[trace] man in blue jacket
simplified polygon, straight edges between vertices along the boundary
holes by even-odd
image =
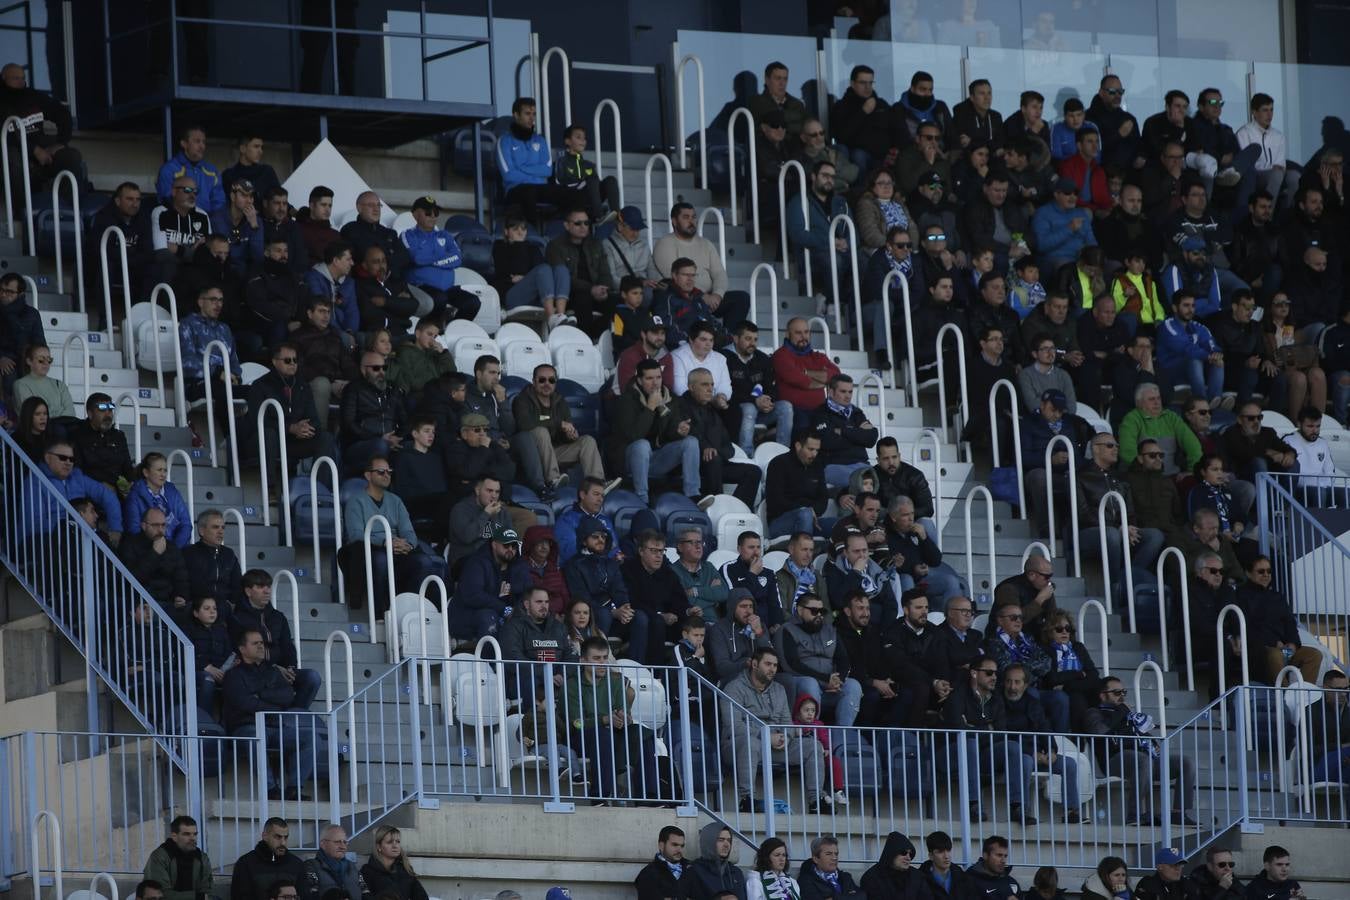
[[[417,226],[402,233],[402,240],[408,251],[411,261],[405,277],[407,282],[426,291],[433,301],[434,307],[430,317],[439,321],[458,319],[472,320],[478,313],[481,303],[477,296],[455,286],[455,269],[462,265],[461,252],[453,236],[447,231],[437,227],[441,210],[433,197],[423,196],[414,201],[412,213]]]
[[[563,565],[580,552],[579,533],[584,524],[591,521],[600,523],[609,536],[609,549],[606,555],[610,558],[619,558],[619,539],[611,516],[603,512],[606,483],[600,478],[585,477],[577,489],[577,501],[557,517],[555,524],[555,533],[559,548],[559,565]]]
[[[115,492],[105,485],[90,478],[74,465],[75,457],[72,445],[66,441],[56,441],[47,448],[38,469],[55,493],[47,488],[35,475],[30,475],[26,483],[21,518],[21,536],[28,537],[47,533],[64,520],[63,509],[57,498],[58,494],[68,502],[81,498],[88,498],[96,504],[107,526],[110,542],[115,546],[119,542],[123,528],[120,503]]]
[[[332,305],[332,323],[342,335],[344,345],[349,349],[355,348],[355,333],[359,330],[360,318],[354,279],[350,277],[354,263],[351,245],[343,240],[334,240],[324,247],[322,261],[315,264],[305,275],[304,288],[309,298],[323,298]]]
[[[1157,331],[1157,363],[1162,381],[1172,387],[1182,384],[1190,384],[1193,396],[1207,398],[1212,406],[1219,407],[1223,392],[1224,374],[1222,350],[1207,327],[1196,320],[1196,301],[1194,296],[1186,290],[1179,290],[1173,298],[1173,315],[1165,320]],[[1233,405],[1231,396],[1223,408],[1231,409]]]
[[[836,216],[848,213],[847,204],[843,197],[835,193],[835,166],[823,158],[812,166],[809,178],[810,188],[807,194],[807,207],[805,219],[799,200],[794,198],[786,204],[785,217],[789,242],[800,260],[804,256],[811,260],[813,284],[822,287],[830,283],[830,267],[831,253],[837,258],[841,297],[829,296],[829,303],[843,302],[851,298],[851,265],[848,260],[849,245],[843,231],[831,241],[830,224]]]
[[[1175,308],[1179,294],[1184,293],[1190,295],[1195,306],[1195,316],[1203,319],[1217,314],[1222,308],[1221,280],[1218,271],[1209,260],[1208,249],[1205,239],[1199,236],[1189,236],[1180,241],[1182,260],[1168,265],[1164,271],[1161,279],[1167,303]]]
[[[1071,178],[1061,177],[1055,182],[1053,201],[1040,207],[1033,216],[1032,225],[1036,246],[1040,255],[1042,272],[1053,272],[1061,266],[1077,259],[1079,251],[1085,246],[1094,246],[1098,243],[1093,232],[1091,210],[1078,207],[1079,187]]]
[[[450,609],[449,632],[456,638],[476,641],[485,635],[495,633],[507,617],[511,615],[519,597],[532,585],[528,564],[520,555],[522,543],[515,529],[496,525],[483,545],[465,559]]]
[[[156,181],[156,189],[160,204],[170,206],[172,202],[172,190],[175,179],[185,176],[192,178],[197,186],[196,205],[199,210],[209,215],[225,207],[226,202],[221,175],[215,166],[204,160],[206,149],[206,136],[204,128],[195,124],[189,124],[180,131],[179,138],[180,150],[160,167]]]
[[[546,135],[535,134],[536,116],[536,101],[530,97],[520,97],[513,102],[512,109],[513,121],[507,133],[499,136],[497,148],[497,165],[505,193],[506,202],[519,208],[521,214],[539,224],[539,203],[556,206],[561,210],[577,204],[577,194],[569,188],[549,182],[553,171],[553,155],[548,146]]]

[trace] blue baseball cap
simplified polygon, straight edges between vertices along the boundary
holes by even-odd
[[[1176,848],[1161,848],[1155,852],[1155,865],[1180,865],[1184,864],[1184,858]]]
[[[628,227],[638,231],[645,230],[647,226],[643,218],[641,210],[637,206],[629,205],[622,208],[619,213],[619,217],[624,223]]]
[[[556,886],[548,890],[545,900],[571,900],[572,896],[568,888],[560,886]]]

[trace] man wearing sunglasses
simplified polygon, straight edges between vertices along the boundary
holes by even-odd
[[[334,436],[324,426],[309,383],[298,376],[298,350],[293,343],[283,342],[275,345],[271,353],[271,370],[254,381],[248,388],[248,423],[256,425],[259,411],[268,400],[274,400],[281,406],[288,461],[293,471],[301,459],[336,455]],[[270,413],[264,422],[267,438],[266,460],[280,460],[275,413]],[[256,435],[255,440],[246,442],[245,449],[256,452]]]
[[[570,405],[557,392],[558,372],[550,365],[542,364],[534,368],[530,385],[518,394],[512,404],[512,411],[518,430],[516,442],[530,485],[534,490],[556,492],[564,467],[580,464],[586,477],[605,480],[604,466],[594,436],[580,434],[572,419]]]
[[[45,534],[66,518],[52,491],[45,489],[37,479],[44,477],[56,493],[68,501],[83,498],[91,499],[97,506],[108,528],[110,542],[114,547],[120,542],[122,527],[121,506],[115,493],[111,489],[82,472],[75,464],[73,445],[66,441],[56,441],[47,448],[38,467],[39,474],[30,475],[24,490],[25,502],[20,505],[20,536],[29,537]]]
[[[473,320],[482,305],[477,295],[455,286],[455,270],[463,264],[461,251],[453,235],[439,226],[441,210],[433,196],[423,196],[414,201],[412,213],[416,226],[403,232],[402,237],[410,262],[405,276],[409,285],[419,287],[430,296],[434,307],[428,316],[441,323],[453,320]]]
[[[1101,135],[1103,163],[1124,169],[1135,165],[1135,149],[1139,141],[1140,131],[1137,119],[1123,108],[1125,90],[1119,76],[1107,75],[1101,79],[1098,91],[1087,110],[1086,119],[1099,127]]]
[[[108,394],[96,392],[89,395],[85,403],[86,419],[69,432],[75,451],[76,463],[86,475],[125,494],[137,476],[133,462],[130,458],[126,436],[115,424],[116,405]]]
[[[402,394],[388,386],[386,375],[387,365],[383,354],[372,351],[363,352],[360,362],[360,379],[351,382],[343,392],[340,410],[344,465],[350,471],[354,471],[372,456],[378,454],[387,458],[401,448],[403,435],[407,432],[407,415]]]
[[[1278,436],[1273,428],[1263,425],[1263,409],[1259,403],[1252,401],[1239,407],[1237,424],[1226,429],[1222,436],[1222,450],[1243,479],[1254,483],[1258,472],[1291,472],[1297,460],[1297,452]]]
[[[1135,571],[1135,581],[1141,584],[1164,546],[1164,534],[1160,529],[1139,517],[1129,483],[1119,475],[1119,443],[1112,433],[1102,432],[1095,435],[1090,444],[1091,461],[1079,469],[1075,489],[1080,524],[1090,526],[1096,523],[1102,500],[1108,493],[1115,492],[1123,498],[1128,522],[1128,538],[1131,549],[1130,562]],[[1107,527],[1106,543],[1108,568],[1116,585],[1123,585],[1120,531],[1122,521],[1119,503],[1107,503],[1105,519]],[[1088,526],[1081,534],[1082,546],[1089,556],[1100,556],[1100,529]]]
[[[180,265],[190,261],[196,249],[212,231],[208,214],[198,207],[198,185],[190,175],[181,175],[173,179],[169,188],[170,196],[161,198],[161,205],[155,208],[150,217],[152,228],[152,242],[156,255],[157,273],[154,277],[159,281],[171,282]]]
[[[1132,497],[1134,510],[1131,521],[1159,529],[1166,534],[1178,533],[1184,526],[1185,520],[1181,500],[1174,480],[1163,474],[1163,451],[1156,439],[1146,438],[1139,442],[1136,457],[1125,473],[1124,478]]]
[[[1199,894],[1197,900],[1245,900],[1246,888],[1235,875],[1235,861],[1232,851],[1224,847],[1211,845],[1206,851],[1204,863],[1194,868],[1186,878],[1188,894]]]
[[[1153,718],[1146,714],[1132,711],[1126,702],[1129,693],[1119,678],[1107,677],[1102,682],[1098,704],[1086,711],[1080,730],[1085,734],[1098,736],[1089,741],[1098,763],[1107,776],[1123,776],[1125,781],[1120,792],[1112,791],[1112,800],[1123,796],[1126,824],[1162,824],[1153,811],[1152,786],[1161,766],[1156,757],[1162,750],[1155,741],[1147,739],[1156,726]],[[1188,810],[1195,808],[1196,772],[1195,761],[1178,749],[1169,758],[1171,778],[1175,781],[1171,816],[1173,824],[1196,825]]]

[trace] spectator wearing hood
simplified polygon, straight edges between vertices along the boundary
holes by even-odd
[[[719,822],[712,822],[702,827],[699,832],[699,858],[689,866],[696,882],[689,896],[716,900],[726,894],[733,894],[740,900],[747,900],[746,874],[738,867],[739,848],[730,828]]]
[[[298,857],[288,852],[289,826],[286,820],[275,816],[265,822],[260,841],[253,849],[239,857],[234,866],[231,878],[231,900],[255,900],[269,896],[269,890],[273,883],[283,879],[298,885],[304,880],[304,864]]]
[[[603,511],[605,492],[605,481],[595,478],[584,478],[577,489],[577,501],[558,516],[555,522],[555,533],[558,542],[560,564],[564,564],[579,552],[579,541],[582,525],[592,519],[603,526],[609,537],[609,548],[606,555],[616,559],[619,555],[618,547],[619,539],[611,516]]]
[[[591,605],[593,622],[604,634],[616,633],[629,639],[630,646],[629,656],[642,662],[648,646],[648,635],[651,625],[647,612],[637,608],[630,600],[630,592],[612,548],[612,535],[605,524],[594,518],[589,518],[578,524],[574,540],[578,550],[564,565],[562,569],[568,592],[573,599],[584,599]]]
[[[830,834],[813,839],[811,843],[811,857],[803,862],[797,877],[801,890],[800,900],[833,900],[837,898],[866,898],[867,894],[858,887],[849,873],[839,868],[839,840]]]
[[[531,586],[541,588],[548,592],[550,614],[561,617],[570,604],[571,599],[565,577],[559,565],[557,544],[552,526],[534,524],[525,530],[522,558],[530,569]]]
[[[1129,878],[1127,865],[1124,859],[1116,856],[1106,856],[1098,863],[1097,870],[1082,884],[1081,893],[1084,900],[1133,900],[1136,883]]]
[[[888,835],[877,863],[870,867],[861,878],[860,887],[869,900],[931,900],[932,893],[922,872],[912,865],[916,852],[914,845],[905,835],[897,831],[892,831]]]

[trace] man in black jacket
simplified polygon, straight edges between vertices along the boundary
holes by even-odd
[[[369,350],[361,355],[361,378],[350,383],[343,392],[340,410],[343,436],[343,465],[346,470],[360,471],[373,456],[388,458],[401,447],[402,437],[406,430],[406,415],[402,394],[387,384],[385,356]]]
[[[635,536],[636,555],[623,561],[620,568],[633,609],[645,613],[648,624],[646,661],[653,663],[665,657],[664,644],[666,640],[679,641],[679,621],[689,613],[692,605],[678,577],[665,558],[665,538],[659,531],[645,530]]]
[[[636,493],[643,503],[648,503],[650,475],[666,476],[679,470],[684,496],[701,497],[699,473],[701,450],[697,436],[691,434],[691,420],[681,418],[668,390],[662,383],[662,367],[656,360],[644,359],[638,363],[636,374],[615,403],[610,419],[610,464],[621,462],[631,479]]]
[[[225,545],[225,521],[220,510],[212,508],[198,513],[196,522],[199,541],[182,550],[191,585],[191,597],[208,596],[216,598],[222,611],[229,617],[231,610],[244,599],[239,561],[233,550]]]
[[[1275,201],[1271,194],[1259,189],[1248,198],[1248,214],[1233,225],[1233,239],[1227,253],[1230,263],[1230,271],[1249,285],[1252,291],[1265,300],[1279,287],[1278,259],[1280,247],[1280,229],[1274,222]]]
[[[721,574],[732,592],[741,587],[751,594],[755,602],[755,612],[768,627],[775,628],[785,620],[793,605],[791,598],[785,603],[779,593],[778,584],[774,571],[764,566],[761,537],[752,531],[746,531],[737,536],[737,558],[722,567]]]
[[[930,892],[936,900],[979,900],[983,894],[982,889],[975,887],[973,880],[963,869],[952,864],[953,841],[947,833],[938,830],[927,835],[925,841],[930,858],[919,867]]]
[[[302,278],[311,265],[308,250],[298,221],[291,217],[287,190],[278,184],[269,188],[262,189],[261,194],[265,244],[280,240],[286,243],[288,250],[288,262],[290,269],[298,278]]]
[[[1102,159],[1104,164],[1127,170],[1135,166],[1136,150],[1141,134],[1136,117],[1122,108],[1125,91],[1119,76],[1107,75],[1101,79],[1098,92],[1091,102],[1085,117],[1098,126],[1102,137]]]
[[[839,843],[837,838],[831,835],[824,835],[811,840],[811,857],[803,862],[798,873],[798,880],[801,890],[801,900],[833,900],[837,898],[864,898],[865,894],[858,888],[851,875],[839,867]]]
[[[383,328],[389,330],[398,340],[412,329],[412,318],[422,310],[420,302],[412,296],[403,280],[395,278],[390,274],[388,256],[378,244],[372,244],[366,250],[354,272],[361,329],[371,331]]]
[[[495,478],[501,483],[501,496],[510,499],[512,482],[516,473],[516,466],[507,449],[491,439],[487,417],[477,413],[467,413],[459,422],[457,439],[451,440],[449,434],[437,442],[434,452],[443,447],[444,466],[448,474],[450,492],[458,500],[472,492],[475,483],[485,474]]]
[[[952,686],[952,691],[942,705],[941,720],[944,727],[975,731],[1000,732],[1008,730],[1003,696],[996,689],[998,670],[994,660],[986,658],[971,666],[968,679]],[[982,772],[1002,776],[1004,784],[996,786],[995,796],[1008,792],[1010,820],[1033,826],[1037,821],[1028,810],[1024,812],[1023,798],[1029,795],[1034,801],[1033,774],[1023,763],[1023,757],[1015,742],[992,736],[966,743],[965,750],[970,771],[978,777]],[[981,872],[978,862],[969,872],[978,880],[1002,878],[1005,872]],[[971,801],[971,814],[977,821],[983,820],[979,802],[977,798]],[[955,765],[955,747],[946,752],[948,765]]]
[[[1205,863],[1195,868],[1186,878],[1188,895],[1198,900],[1245,900],[1245,887],[1235,875],[1235,861],[1232,851],[1222,846],[1212,845],[1206,849]]]
[[[1155,872],[1140,879],[1135,889],[1134,896],[1140,900],[1185,900],[1189,895],[1188,887],[1183,878],[1184,858],[1176,848],[1163,847],[1155,850]]]
[[[259,844],[236,861],[231,878],[231,900],[258,900],[269,897],[269,890],[274,883],[283,879],[298,886],[304,875],[304,864],[298,857],[288,852],[289,826],[285,819],[274,816],[266,820]]]
[[[119,546],[119,554],[123,563],[151,597],[167,612],[176,619],[186,616],[189,599],[189,586],[188,571],[179,547],[165,537],[166,521],[164,512],[157,507],[148,507],[142,516],[139,532],[126,535]]]
[[[879,477],[877,492],[881,497],[884,505],[888,505],[897,496],[906,496],[913,502],[915,516],[930,534],[936,534],[936,528],[932,520],[934,513],[934,501],[926,475],[918,468],[903,461],[897,439],[889,436],[876,441],[877,459],[875,469]]]
[[[726,359],[732,387],[732,395],[724,417],[738,444],[749,456],[754,456],[754,438],[756,425],[774,426],[776,441],[787,444],[794,431],[793,405],[778,395],[773,364],[769,356],[758,349],[759,328],[748,319],[736,326],[733,344],[721,350]]]
[[[256,714],[307,709],[307,704],[298,704],[295,690],[277,667],[268,662],[266,645],[262,633],[249,627],[238,634],[236,644],[240,663],[227,671],[223,685],[223,723],[230,735],[238,737],[256,737]],[[279,752],[285,772],[286,799],[303,799],[302,789],[315,770],[316,736],[313,728],[299,725],[299,719],[283,716],[270,718],[266,725],[269,750]],[[268,767],[268,792],[270,798],[281,799],[279,773]]]
[[[352,244],[354,260],[364,259],[367,248],[378,245],[386,255],[390,276],[401,280],[411,263],[408,250],[396,231],[381,224],[382,200],[375,191],[365,191],[358,196],[356,202],[357,218],[347,223],[341,230],[342,238]]]
[[[761,477],[761,470],[752,463],[731,462],[735,447],[718,410],[712,405],[714,385],[713,373],[703,367],[690,371],[687,379],[688,389],[677,401],[677,416],[690,422],[689,435],[698,438],[701,461],[701,492],[705,495],[722,494],[725,481],[733,481],[736,485],[734,495],[749,507],[754,505]]]
[[[965,208],[962,223],[971,247],[992,247],[995,251],[995,267],[997,271],[1006,271],[1011,262],[1031,252],[1025,240],[1031,235],[1030,219],[1023,205],[1016,202],[1008,203],[1010,181],[1007,173],[999,169],[991,169],[983,185],[982,194]],[[1023,241],[1015,244],[1010,238],[1019,233],[1023,235]]]
[[[94,391],[85,401],[86,420],[71,430],[70,437],[75,453],[77,466],[88,476],[118,490],[119,494],[124,494],[137,477],[134,462],[130,459],[126,435],[115,425],[116,405],[108,394]],[[125,490],[118,482],[126,481]]]
[[[992,86],[987,79],[980,78],[971,82],[968,87],[968,97],[953,108],[951,121],[946,133],[946,146],[950,154],[959,155],[974,141],[983,141],[990,149],[991,154],[997,154],[1002,149],[1004,137],[1003,116],[997,111],[992,109]]]
[[[842,149],[847,149],[849,158],[864,174],[875,165],[883,165],[892,149],[908,142],[908,135],[895,132],[893,120],[888,113],[890,105],[875,92],[875,71],[867,65],[855,65],[851,71],[849,87],[831,108],[829,120],[836,140]]]
[[[12,272],[0,277],[0,375],[3,379],[3,392],[7,397],[10,393],[14,382],[24,374],[22,366],[27,346],[37,344],[47,344],[40,313],[26,302],[25,281],[17,274]],[[36,298],[31,298],[35,304]]]
[[[323,427],[309,383],[298,377],[298,349],[293,343],[281,342],[273,347],[271,353],[272,370],[249,385],[247,396],[249,424],[256,430],[259,412],[270,399],[280,404],[285,431],[286,455],[293,476],[299,460],[326,456],[336,459],[336,446],[333,434]],[[265,457],[269,465],[279,465],[280,449],[276,429],[276,414],[271,409],[262,421],[266,436]],[[256,436],[245,443],[245,452],[251,454],[257,451]]]
[[[1313,762],[1311,777],[1314,783],[1345,783],[1350,769],[1350,707],[1346,704],[1350,682],[1345,673],[1337,669],[1331,669],[1323,677],[1321,698],[1310,705],[1306,714],[1308,726],[1307,731]]]
[[[247,312],[242,318],[241,329],[252,334],[259,343],[257,349],[266,348],[274,351],[278,344],[286,338],[289,324],[298,317],[305,294],[300,280],[290,265],[290,249],[285,237],[278,234],[264,244],[264,253],[260,265],[253,270],[244,288],[244,301]]]
[[[298,668],[297,644],[286,615],[274,606],[272,600],[272,576],[262,569],[250,569],[243,577],[245,600],[234,607],[233,630],[240,637],[245,630],[258,632],[264,640],[268,661],[294,690],[294,708],[308,709],[322,685],[322,679],[316,670]]]
[[[850,677],[858,681],[862,688],[862,697],[856,725],[872,727],[904,727],[906,706],[901,685],[896,679],[892,664],[884,650],[881,629],[871,623],[871,606],[864,592],[855,592],[848,597],[842,617],[837,620],[838,638],[846,653],[851,666]]]
[[[816,432],[821,438],[821,457],[827,485],[846,486],[853,471],[868,464],[867,452],[877,441],[878,431],[861,409],[853,403],[855,386],[851,376],[842,373],[830,377],[825,401],[815,412],[813,424],[825,426]]]
[[[16,63],[8,63],[0,72],[0,120],[16,115],[26,133],[26,142],[30,158],[30,174],[34,188],[45,186],[63,170],[74,173],[79,192],[83,193],[88,181],[87,172],[80,152],[69,145],[72,132],[72,118],[66,107],[50,95],[27,86],[24,67]],[[5,139],[11,141],[9,159],[11,168],[17,177],[10,178],[14,184],[20,184],[21,161],[17,152],[18,144],[17,135],[7,134]]]
[[[1076,760],[1057,754],[1054,745],[1049,738],[1031,738],[1026,735],[1049,735],[1052,730],[1041,701],[1028,693],[1028,669],[1020,663],[1015,663],[1004,670],[1002,687],[1006,716],[1006,725],[1009,730],[1024,733],[1018,742],[1023,756],[1023,768],[1029,772],[1034,769],[1062,776],[1062,799],[1067,823],[1074,824],[1081,821],[1078,787],[1078,770]]]
[[[811,430],[802,430],[793,436],[791,452],[777,455],[768,465],[765,496],[767,507],[767,526],[769,535],[793,534],[802,531],[812,534],[820,533],[819,516],[825,512],[828,501],[823,465],[819,460],[822,426],[817,426]]]
[[[882,641],[884,657],[891,662],[891,678],[899,683],[903,696],[908,699],[903,703],[907,727],[919,727],[924,723],[926,712],[935,702],[940,705],[946,702],[953,690],[953,683],[935,672],[933,653],[937,629],[928,622],[928,600],[922,591],[907,591],[902,600],[903,617],[884,630]]]
[[[685,834],[680,828],[670,825],[662,828],[658,836],[658,846],[656,856],[639,873],[634,882],[638,900],[689,900],[696,895],[699,885],[690,865],[684,860]]]
[[[126,244],[127,270],[132,299],[146,296],[150,290],[149,278],[154,256],[153,241],[149,212],[142,204],[142,196],[138,185],[133,182],[123,182],[117,186],[111,200],[96,213],[90,229],[87,249],[91,270],[101,274],[99,255],[102,237],[109,228],[116,228],[121,232]],[[118,300],[123,284],[120,252],[116,239],[111,237],[108,246],[108,270],[114,302],[114,315],[117,315]]]

